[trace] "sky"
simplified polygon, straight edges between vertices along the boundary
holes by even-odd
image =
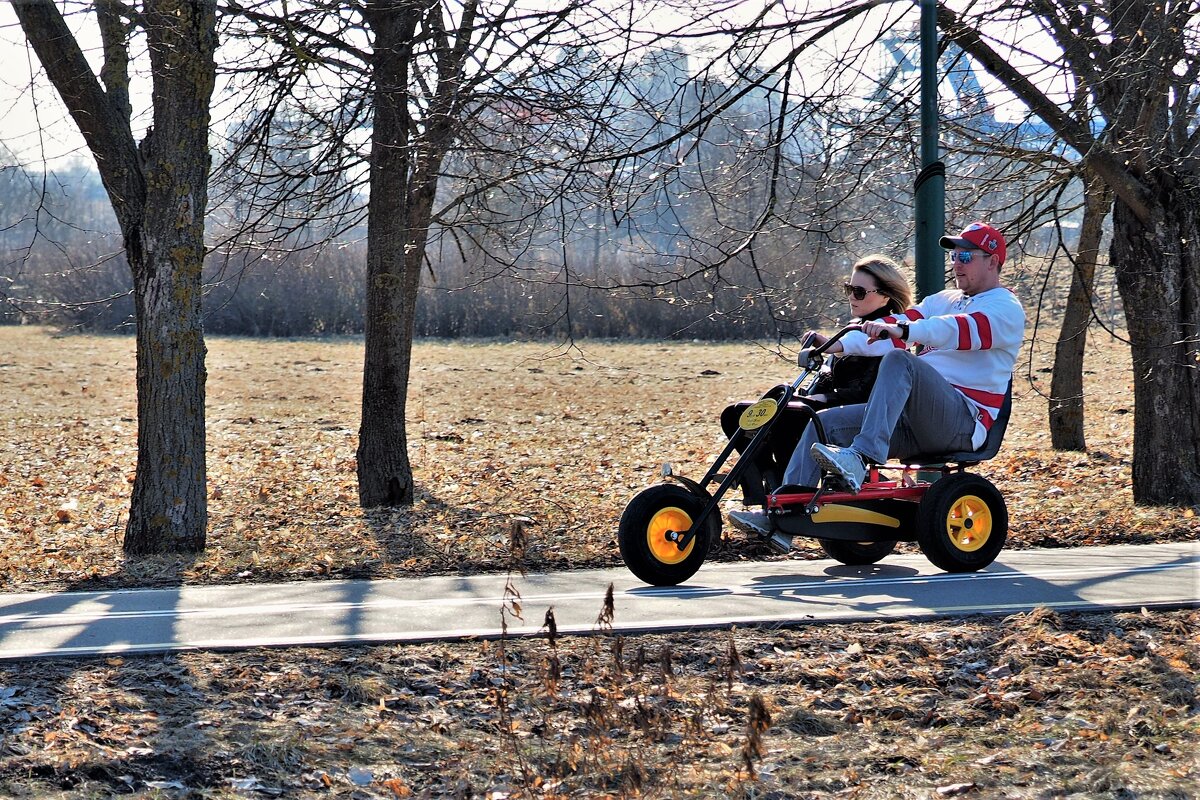
[[[44,159],[54,165],[80,161],[90,165],[91,160],[83,141],[55,91],[44,81],[39,84],[31,83],[31,76],[38,68],[36,57],[27,46],[10,2],[0,2],[0,78],[0,149],[0,163],[10,162],[14,156],[26,164]],[[80,35],[83,48],[95,47],[96,42],[88,42],[87,35]]]
[[[45,79],[33,81],[31,77],[39,72],[36,58],[27,46],[10,3],[0,0],[0,63],[5,66],[0,72],[0,163],[11,163],[14,159],[26,164],[46,163],[57,167],[81,165],[91,168],[92,160],[81,137],[55,92]],[[98,68],[99,40],[93,26],[85,25],[83,16],[67,18],[85,52]],[[902,12],[916,22],[918,15],[915,3],[910,6],[899,4],[891,6],[886,12],[893,17]],[[1003,97],[994,85],[989,87],[993,102]],[[753,2],[740,4],[738,13],[744,15]],[[831,0],[815,0],[814,7]],[[138,106],[135,87],[135,113]],[[864,31],[871,33],[870,25]]]

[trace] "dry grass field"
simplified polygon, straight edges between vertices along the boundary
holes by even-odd
[[[410,451],[419,488],[416,506],[399,512],[364,512],[357,507],[354,464],[360,391],[361,341],[210,339],[208,401],[209,548],[196,559],[125,559],[120,546],[137,449],[132,338],[54,335],[46,329],[0,327],[0,515],[0,582],[8,591],[328,577],[364,577],[504,569],[510,522],[521,518],[530,538],[527,568],[568,569],[619,564],[615,528],[627,498],[657,478],[661,461],[670,460],[678,473],[699,478],[723,443],[716,417],[727,401],[755,396],[793,373],[791,363],[754,344],[583,344],[422,342],[415,349],[409,412]],[[1129,486],[1132,420],[1128,358],[1121,348],[1106,340],[1094,347],[1088,361],[1088,453],[1056,453],[1048,447],[1044,398],[1020,379],[1008,439],[998,458],[981,468],[1006,494],[1012,518],[1009,548],[1195,539],[1200,532],[1197,509],[1133,508]],[[764,558],[757,542],[729,529],[714,559]],[[1043,347],[1024,371],[1044,380]],[[793,558],[820,557],[817,546],[799,541]]]
[[[1196,798],[1200,613],[1031,614],[912,624],[819,625],[674,635],[264,651],[0,664],[0,797],[335,797],[588,798],[597,797],[874,798]],[[716,414],[727,401],[755,395],[791,374],[790,362],[755,344],[579,344],[422,342],[416,347],[408,426],[420,498],[411,510],[365,513],[356,506],[354,461],[362,342],[209,339],[209,548],[197,558],[125,559],[120,544],[135,456],[133,341],[128,338],[56,335],[42,328],[0,328],[0,584],[6,592],[188,583],[370,577],[505,569],[511,521],[525,523],[528,569],[567,569],[619,564],[614,532],[623,504],[670,460],[681,474],[699,476],[722,444]],[[1054,453],[1047,445],[1044,398],[1021,379],[1008,441],[998,458],[981,468],[1009,498],[1012,548],[1191,540],[1200,534],[1196,508],[1133,508],[1129,484],[1132,417],[1127,353],[1105,340],[1088,353],[1088,454]],[[714,559],[773,559],[739,532],[727,531]],[[1021,371],[1044,381],[1049,350],[1041,346]],[[820,558],[817,547],[803,544],[790,558]]]

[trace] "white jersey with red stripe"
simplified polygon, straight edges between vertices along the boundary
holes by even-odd
[[[931,365],[974,405],[978,411],[973,446],[979,448],[1002,404],[1024,336],[1025,313],[1017,297],[1008,288],[999,287],[970,296],[957,289],[946,290],[930,296],[901,315],[886,317],[880,321],[891,323],[905,319],[909,321],[908,343],[896,339],[868,342],[865,333],[851,333],[842,339],[844,353],[882,356],[894,347],[905,347],[914,342],[923,345],[919,357]]]

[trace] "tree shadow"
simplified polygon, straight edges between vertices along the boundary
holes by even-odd
[[[307,750],[303,735],[276,724],[293,698],[270,690],[270,683],[294,657],[284,652],[253,648],[231,655],[216,652],[243,648],[239,640],[268,633],[273,615],[288,607],[304,622],[305,609],[327,604],[337,609],[336,623],[322,631],[329,643],[373,641],[364,617],[372,586],[366,581],[299,582],[282,585],[183,586],[140,589],[91,590],[0,595],[0,734],[8,748],[0,761],[0,788],[16,774],[34,795],[69,791],[101,796],[147,792],[171,796],[210,789],[234,789],[280,796],[300,780],[294,768]],[[213,627],[212,616],[223,608],[234,612],[232,632]]]
[[[534,560],[530,558],[537,545],[515,553],[513,525],[520,525],[523,532],[536,525],[525,515],[507,512],[491,512],[463,504],[457,504],[441,498],[418,483],[416,497],[419,505],[405,509],[364,509],[363,522],[383,554],[382,562],[394,565],[385,571],[376,565],[356,571],[348,577],[364,578],[494,573],[502,574],[525,567],[542,571],[576,568],[582,565],[563,559],[545,558],[539,551]],[[421,531],[414,529],[417,521],[441,517],[447,526],[445,543],[428,539],[431,528]],[[480,542],[475,548],[463,547],[459,539],[470,537]]]
[[[122,794],[149,787],[151,782],[164,788],[191,788],[206,782],[193,752],[208,746],[198,714],[211,701],[177,654],[165,653],[180,602],[183,575],[195,558],[174,555],[175,569],[159,579],[176,585],[142,590],[124,589],[96,590],[93,577],[71,583],[61,592],[0,595],[0,680],[8,693],[0,710],[0,733],[17,756],[3,759],[3,772],[28,774],[33,792],[69,790]],[[146,619],[160,625],[159,635],[147,638]],[[22,746],[22,740],[40,736],[40,746]],[[122,719],[142,719],[145,724],[136,728]],[[56,736],[58,730],[72,730],[72,737]],[[185,751],[179,747],[183,741],[191,742]]]
[[[1108,587],[1116,587],[1129,576],[1123,573],[1109,574],[1104,564],[1069,566],[1053,579],[1041,577],[996,561],[984,570],[971,573],[941,573],[923,576],[919,570],[899,565],[877,564],[861,566],[837,565],[825,568],[822,575],[791,576],[781,575],[755,577],[747,588],[750,593],[782,601],[802,603],[829,612],[840,611],[860,617],[876,615],[885,616],[923,617],[986,614],[1008,614],[1043,606],[1055,610],[1113,610],[1096,606]],[[1194,564],[1195,558],[1183,554],[1169,560],[1130,569],[1132,573],[1163,572]],[[1152,598],[1142,596],[1117,606],[1117,610],[1154,605]],[[1038,598],[1031,605],[1029,598]]]

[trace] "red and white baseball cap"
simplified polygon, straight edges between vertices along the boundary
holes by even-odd
[[[940,240],[941,246],[946,249],[962,248],[967,249],[978,249],[990,254],[997,255],[1001,264],[1006,260],[1006,242],[1004,236],[992,226],[977,221],[972,223],[957,237],[943,236]]]

